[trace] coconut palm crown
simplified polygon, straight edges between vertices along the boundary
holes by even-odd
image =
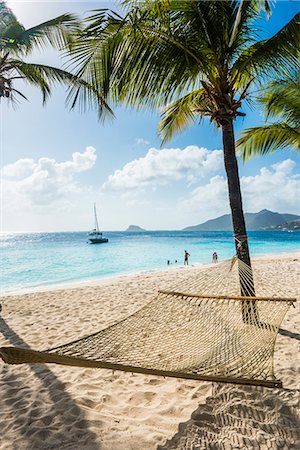
[[[279,150],[290,148],[300,152],[300,81],[299,74],[296,73],[293,77],[285,79],[272,81],[260,94],[257,99],[258,103],[264,107],[267,122],[273,119],[272,123],[257,127],[249,128],[244,131],[237,143],[237,147],[244,160],[248,160],[251,157],[264,155]]]
[[[159,128],[163,143],[170,139],[174,134],[207,117],[222,131],[225,169],[227,173],[229,196],[237,254],[241,260],[251,265],[240,189],[233,123],[240,116],[245,115],[241,110],[242,103],[247,97],[253,84],[281,74],[291,74],[298,64],[300,33],[299,23],[300,13],[296,16],[272,37],[259,41],[256,23],[263,9],[266,14],[270,14],[270,2],[261,0],[225,0],[221,1],[185,0],[123,0],[124,18],[110,11],[102,10],[94,11],[94,15],[88,18],[86,27],[72,49],[72,58],[78,69],[78,75],[84,75],[87,81],[102,92],[109,101],[138,107],[163,110]],[[253,287],[241,286],[244,295],[253,295]]]
[[[11,10],[6,6],[5,2],[0,2],[0,99],[6,99],[10,102],[16,102],[19,97],[27,100],[26,96],[18,89],[15,86],[16,80],[21,80],[34,86],[39,88],[42,92],[43,104],[45,104],[51,92],[52,83],[61,83],[76,90],[77,98],[81,96],[85,103],[92,104],[98,108],[111,112],[110,108],[108,107],[99,93],[83,79],[65,70],[47,65],[28,62],[25,60],[31,53],[34,49],[43,49],[49,45],[58,50],[66,49],[70,45],[74,31],[78,26],[75,16],[69,14],[65,14],[38,25],[27,30],[17,19]],[[70,99],[71,107],[75,106]]]

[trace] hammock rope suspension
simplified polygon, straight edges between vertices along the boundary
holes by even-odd
[[[86,367],[96,367],[173,377],[224,381],[238,383],[263,385],[271,387],[283,385],[275,377],[273,363],[274,346],[280,325],[288,309],[296,300],[292,298],[286,298],[283,292],[271,285],[267,279],[262,279],[258,271],[249,267],[235,256],[232,260],[212,266],[199,272],[192,271],[188,280],[177,286],[169,286],[159,291],[156,297],[135,313],[120,322],[98,332],[63,345],[43,351],[35,351],[21,348],[5,347],[0,348],[0,355],[5,362],[10,364],[29,363],[53,363]],[[241,296],[239,284],[241,276],[245,287],[249,286],[249,297]],[[256,297],[251,296],[250,283],[254,276]]]
[[[234,239],[237,243],[237,250],[240,250],[241,246],[242,248],[243,243],[248,241],[248,239],[247,235],[239,235],[239,238],[237,238],[234,234]]]

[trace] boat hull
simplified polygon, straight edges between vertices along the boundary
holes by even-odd
[[[96,244],[107,243],[108,241],[108,239],[106,238],[89,238],[90,243],[92,244]]]

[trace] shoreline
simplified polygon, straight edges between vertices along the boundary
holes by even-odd
[[[145,276],[159,274],[166,274],[170,272],[184,270],[188,270],[192,269],[196,270],[200,268],[209,268],[213,263],[194,263],[196,264],[191,264],[187,267],[182,264],[168,266],[164,269],[161,268],[138,271],[127,273],[116,274],[109,276],[98,277],[74,281],[40,285],[38,286],[21,288],[16,290],[11,290],[7,291],[3,290],[0,293],[0,299],[13,296],[20,296],[30,294],[56,291],[80,288],[89,287],[95,287],[117,282],[133,277]],[[281,259],[294,257],[296,258],[300,258],[300,249],[299,251],[278,253],[268,253],[251,257],[252,260],[271,259]]]

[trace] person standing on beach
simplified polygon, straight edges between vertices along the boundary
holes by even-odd
[[[218,256],[216,252],[213,252],[212,257],[212,263],[217,263],[218,261]]]
[[[188,260],[190,255],[185,249],[184,254],[184,265],[188,265],[189,264]]]

